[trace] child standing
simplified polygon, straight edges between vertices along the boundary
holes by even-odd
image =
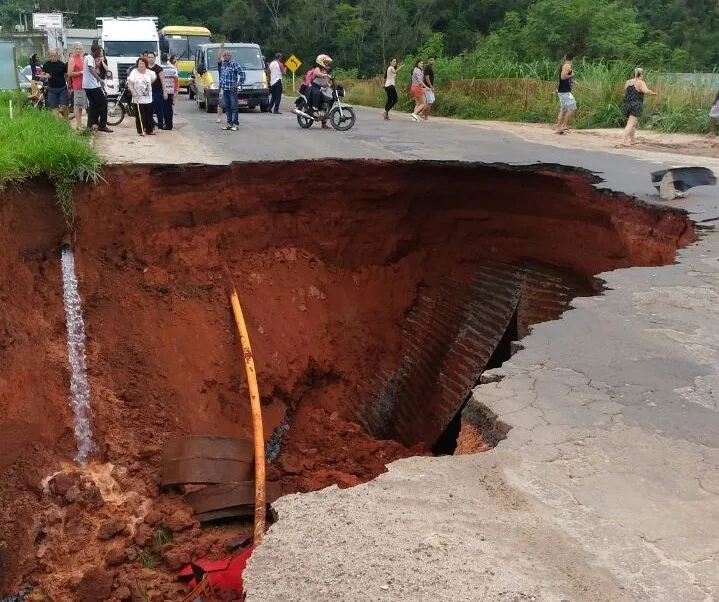
[[[709,112],[710,122],[711,131],[709,135],[711,137],[716,137],[717,131],[717,120],[719,117],[719,90],[715,97],[714,103]]]

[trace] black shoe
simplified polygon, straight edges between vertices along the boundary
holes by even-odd
[[[279,111],[274,111],[273,114],[283,114]]]
[[[114,131],[106,127],[102,128],[99,128],[98,132],[99,131],[107,133],[111,133]]]

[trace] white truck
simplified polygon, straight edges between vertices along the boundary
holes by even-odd
[[[107,96],[116,96],[125,82],[128,69],[134,67],[137,59],[146,51],[152,51],[157,55],[159,63],[159,37],[157,27],[157,17],[103,17],[97,19],[100,32],[99,43],[104,49],[110,74],[106,80]]]

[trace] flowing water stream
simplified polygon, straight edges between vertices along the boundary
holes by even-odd
[[[87,377],[86,364],[85,331],[74,261],[74,254],[71,246],[65,244],[61,249],[61,257],[63,284],[64,304],[67,325],[69,362],[71,369],[70,402],[74,415],[74,430],[77,442],[77,453],[75,459],[81,465],[86,465],[88,458],[96,448],[92,435],[89,414],[90,407],[89,388]]]

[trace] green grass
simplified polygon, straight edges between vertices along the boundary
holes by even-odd
[[[100,178],[100,158],[91,147],[89,135],[77,134],[65,121],[55,119],[49,111],[40,111],[33,109],[19,110],[20,105],[25,96],[16,92],[1,92],[0,97],[0,189],[19,184],[36,177],[45,177],[55,186],[59,207],[69,227],[73,225],[75,213],[71,190],[79,181],[96,181]],[[13,118],[10,119],[9,101],[13,101]]]
[[[139,553],[139,555],[143,568],[153,569],[157,563],[157,558],[154,553],[148,553],[141,550]]]
[[[557,119],[558,106],[556,84],[559,66],[555,62],[544,61],[528,64],[497,60],[470,60],[461,56],[438,60],[435,67],[437,96],[433,114],[456,118],[551,123]],[[651,72],[646,76],[649,87],[660,93],[658,98],[646,97],[641,127],[666,132],[705,133],[709,131],[708,113],[716,93],[715,86],[697,81],[681,84],[662,76],[653,76]],[[622,109],[623,86],[634,68],[629,63],[574,61],[576,83],[574,91],[579,108],[574,120],[575,126],[582,129],[624,127],[624,117]],[[344,80],[347,103],[383,108],[386,99],[382,77],[372,79]],[[406,62],[398,77],[399,111],[410,111],[413,106],[408,89],[410,60]]]
[[[172,542],[173,537],[171,531],[160,528],[158,528],[156,532],[156,538],[157,546],[161,548],[167,545]]]

